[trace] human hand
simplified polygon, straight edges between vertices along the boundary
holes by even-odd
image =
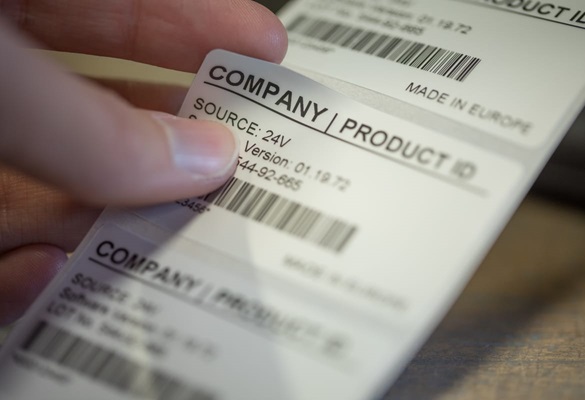
[[[12,322],[20,316],[66,260],[66,253],[73,250],[105,204],[136,206],[200,195],[219,187],[233,172],[237,158],[234,137],[227,129],[215,123],[175,118],[171,115],[136,109],[112,91],[65,72],[25,47],[39,47],[33,40],[45,44],[51,49],[123,58],[174,69],[195,72],[207,53],[216,47],[276,62],[281,61],[286,50],[286,33],[277,18],[261,6],[249,0],[60,0],[0,0],[0,325]],[[160,111],[173,111],[173,93],[137,85],[114,84],[110,86],[122,90],[125,98],[135,105],[154,105]],[[15,25],[30,36],[26,38],[15,31]]]

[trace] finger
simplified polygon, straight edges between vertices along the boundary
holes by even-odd
[[[33,0],[23,1],[9,0],[0,3],[3,12],[42,42],[57,50],[94,54],[129,59],[175,69],[195,72],[206,54],[213,49],[220,48],[275,62],[281,61],[286,51],[287,39],[286,32],[279,20],[264,7],[250,0],[137,0],[131,1],[109,0],[65,0],[61,1],[47,0]]]
[[[67,75],[36,55],[21,49],[18,37],[5,27],[0,27],[0,85],[2,91],[0,102],[0,160],[65,190],[79,199],[97,204],[140,205],[199,195],[216,189],[234,172],[237,157],[236,138],[228,129],[216,123],[190,120],[136,110],[112,94],[72,75]]]
[[[22,315],[65,263],[67,259],[66,255],[61,249],[48,245],[39,244],[21,247],[0,256],[0,326],[14,322]]]
[[[91,79],[96,83],[115,92],[121,97],[138,108],[151,110],[155,110],[172,114],[177,114],[188,91],[188,87],[173,85],[111,79]]]
[[[101,212],[100,208],[89,207],[73,201],[70,197],[27,176],[5,168],[0,168],[0,214],[2,218],[0,225],[0,254],[30,243],[41,243],[50,244],[60,248],[67,252],[71,252],[75,248]]]

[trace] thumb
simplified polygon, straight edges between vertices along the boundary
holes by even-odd
[[[237,140],[227,128],[213,122],[188,120],[161,113],[136,110],[114,95],[77,77],[65,73],[36,54],[22,49],[28,44],[0,22],[0,117],[0,161],[55,185],[81,200],[96,204],[140,205],[199,195],[216,189],[234,172],[237,156]]]

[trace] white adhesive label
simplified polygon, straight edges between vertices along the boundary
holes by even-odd
[[[580,98],[585,82],[583,71],[585,64],[585,5],[582,0],[536,1],[452,0],[297,0],[279,14],[289,30],[290,45],[285,63],[322,73],[396,98],[523,146],[535,147],[548,143]]]
[[[505,221],[533,171],[520,162],[364,106],[283,67],[222,51],[214,51],[206,58],[179,114],[183,117],[221,121],[240,136],[241,154],[236,174],[222,189],[200,198],[182,199],[170,204],[133,211],[108,210],[96,224],[67,267],[17,327],[0,354],[0,397],[17,398],[75,399],[82,393],[85,399],[123,399],[131,397],[159,399],[322,399],[357,400],[381,395],[444,314]]]
[[[222,190],[193,203],[193,199],[179,201],[163,213],[159,207],[138,212],[145,218],[171,230],[181,229],[182,234],[256,265],[272,273],[311,287],[365,313],[377,312],[382,318],[414,318],[436,300],[431,289],[419,280],[424,275],[429,286],[451,281],[450,271],[457,272],[460,267],[453,264],[430,268],[429,260],[450,259],[455,252],[467,260],[482,242],[486,223],[493,220],[522,175],[522,168],[514,162],[364,106],[312,82],[292,71],[241,57],[213,58],[204,65],[180,112],[184,117],[220,120],[240,132],[241,146],[239,167],[234,179]],[[436,213],[436,209],[448,209],[456,204],[457,213]],[[198,213],[196,225],[184,223]],[[214,207],[221,208],[215,213],[206,211]],[[309,266],[319,271],[312,275]],[[426,252],[419,252],[423,242]]]

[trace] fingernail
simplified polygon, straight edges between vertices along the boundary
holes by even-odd
[[[238,155],[238,140],[229,129],[215,122],[199,120],[195,121],[177,117],[168,114],[158,113],[152,113],[153,117],[164,127],[168,138],[175,165],[179,168],[198,176],[209,177],[221,176],[228,172],[232,167]]]

